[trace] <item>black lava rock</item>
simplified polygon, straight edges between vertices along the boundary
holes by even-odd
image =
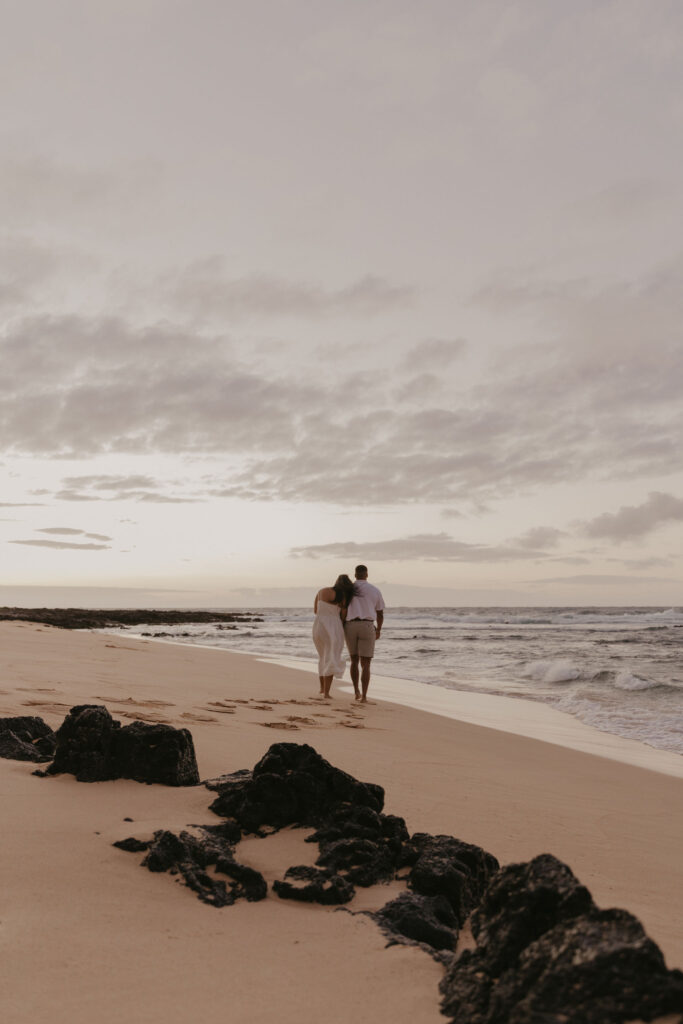
[[[419,833],[412,836],[404,856],[413,863],[408,878],[408,888],[419,894],[429,896],[443,896],[449,901],[460,927],[480,901],[489,881],[499,867],[497,859],[491,854],[478,847],[445,835],[434,836]]]
[[[141,624],[158,625],[162,624],[209,623],[242,623],[263,622],[263,617],[251,613],[237,612],[226,613],[201,611],[142,609],[100,610],[72,608],[66,609],[42,608],[44,609],[9,607],[0,607],[0,620],[7,620],[36,622],[67,629],[100,629]]]
[[[73,774],[78,781],[89,782],[108,780],[116,777],[112,766],[113,756],[114,735],[120,728],[120,723],[115,721],[104,706],[92,705],[79,705],[71,709],[56,734],[56,749],[53,763],[46,770],[47,775],[66,773]]]
[[[203,902],[216,907],[231,905],[240,897],[255,902],[267,896],[267,884],[259,871],[235,862],[232,845],[223,837],[207,829],[201,829],[199,836],[183,831],[178,835],[167,830],[156,831],[152,840],[145,842],[131,838],[112,844],[119,848],[131,851],[146,849],[147,853],[141,864],[154,872],[167,872],[180,875],[187,886],[194,891]],[[227,883],[205,870],[211,866],[231,880]]]
[[[577,880],[567,866],[549,855],[543,855],[526,864],[512,865],[502,870],[493,880],[471,922],[478,945],[451,962],[440,988],[443,995],[442,1012],[458,1024],[619,1024],[637,1019],[647,1020],[683,1010],[683,973],[667,970],[661,953],[635,918],[624,910],[597,910],[587,890]]]
[[[165,724],[154,724],[135,721],[121,729],[115,737],[114,748],[114,770],[117,777],[127,778],[146,783],[156,783],[172,786],[191,786],[199,784],[199,774],[191,732],[185,728],[177,729]]]
[[[55,751],[56,741],[55,733],[41,718],[33,716],[18,716],[14,717],[0,718],[0,757],[15,760],[36,762],[40,763],[52,760]]]
[[[273,889],[281,898],[309,902],[314,902],[325,905],[342,904],[349,902],[355,893],[354,887],[348,880],[333,872],[319,869],[311,866],[300,865],[287,869],[284,881],[276,880],[273,884]]]
[[[541,854],[529,862],[507,865],[493,877],[472,917],[471,926],[478,945],[484,949],[491,969],[496,975],[515,963],[520,952],[547,931],[562,922],[596,909],[590,893],[576,878],[568,866],[550,854]]]
[[[320,854],[317,864],[328,870],[342,875],[355,885],[368,886],[393,878],[402,861],[404,844],[408,842],[409,836],[404,820],[396,816],[382,814],[369,807],[353,805],[340,808],[331,814],[319,829],[308,838],[309,842],[319,842]]]
[[[114,720],[106,708],[98,705],[81,705],[72,708],[57,732],[54,761],[45,771],[46,775],[69,773],[75,775],[78,781],[91,782],[125,778],[147,783],[157,783],[172,786],[198,785],[199,775],[192,737],[187,729],[176,729],[168,725],[134,722],[122,728],[120,722]]]
[[[341,839],[329,845],[316,861],[318,865],[335,873],[343,874],[352,884],[368,888],[380,881],[392,878],[395,872],[395,864],[386,848],[367,839]]]
[[[220,793],[210,809],[220,816],[234,819],[244,831],[259,834],[264,827],[280,828],[290,825],[319,825],[330,815],[345,804],[369,807],[381,812],[384,798],[383,788],[375,785],[362,783],[329,763],[307,744],[279,743],[272,745],[250,774],[242,772],[210,782],[208,787]]]
[[[114,842],[112,845],[127,852],[142,852],[148,850],[151,844],[151,841],[147,841],[139,840],[133,837],[130,837],[126,839]]]
[[[429,947],[429,951],[455,950],[459,932],[458,921],[448,900],[442,896],[424,896],[413,893],[402,893],[399,897],[388,903],[378,911],[370,914],[390,940],[390,945],[405,939],[413,943]]]

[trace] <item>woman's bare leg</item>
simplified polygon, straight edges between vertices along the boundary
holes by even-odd
[[[323,696],[326,698],[330,698],[330,691],[333,679],[332,675],[323,678]]]
[[[324,678],[323,676],[319,676],[320,689],[319,691],[321,695],[324,695]]]

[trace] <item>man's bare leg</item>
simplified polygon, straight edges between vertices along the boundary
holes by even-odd
[[[359,688],[359,680],[360,676],[359,671],[359,655],[351,655],[350,674],[351,679],[354,689],[355,699],[358,700],[361,698],[361,692]]]
[[[371,658],[367,657],[361,657],[361,675],[360,679],[362,688],[361,702],[366,702],[370,680],[371,668]]]

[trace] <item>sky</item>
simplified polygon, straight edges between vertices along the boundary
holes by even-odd
[[[0,0],[0,589],[0,604],[222,607],[308,604],[316,590],[362,561],[394,605],[681,605],[683,573],[683,178],[683,5],[677,0],[287,0]]]

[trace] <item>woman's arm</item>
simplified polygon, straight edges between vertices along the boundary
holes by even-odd
[[[319,596],[319,592],[317,592],[314,601],[313,611],[314,609],[314,614],[317,614],[318,600]]]

